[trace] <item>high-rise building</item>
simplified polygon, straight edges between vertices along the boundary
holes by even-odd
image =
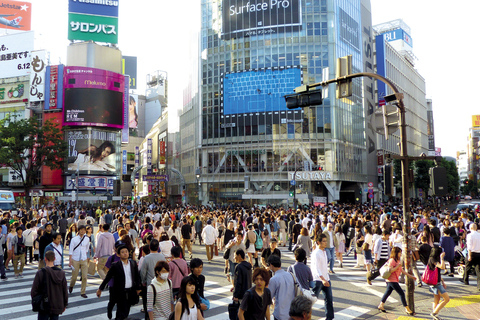
[[[221,203],[292,204],[294,197],[299,204],[315,202],[366,200],[366,194],[361,191],[367,187],[367,159],[376,159],[375,135],[370,132],[368,137],[371,144],[366,148],[365,118],[370,117],[374,110],[374,81],[358,79],[353,80],[353,97],[336,100],[334,84],[325,90],[323,104],[303,109],[287,110],[283,96],[292,92],[295,87],[322,81],[322,75],[330,79],[335,77],[336,58],[352,54],[353,72],[373,71],[373,36],[369,1],[351,0],[272,1],[268,2],[233,0],[204,0],[201,5],[201,28],[199,46],[199,89],[197,95],[189,95],[192,102],[198,96],[198,103],[193,105],[193,109],[185,108],[181,119],[182,151],[182,169],[187,181],[196,183],[188,193],[190,202],[194,202],[193,197],[205,204],[209,202]],[[198,141],[191,141],[192,132],[199,133]],[[183,150],[183,142],[188,143],[189,150]],[[376,179],[376,163],[371,171]]]

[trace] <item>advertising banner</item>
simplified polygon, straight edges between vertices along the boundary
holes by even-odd
[[[127,151],[126,149],[122,151],[122,174],[125,175],[127,174]]]
[[[135,153],[134,157],[136,158],[134,158],[135,168],[136,168],[140,166],[140,161],[139,148],[137,145],[135,148]],[[139,175],[138,171],[135,176],[135,179],[138,179]]]
[[[118,11],[119,1],[105,0],[69,0],[69,12],[85,14],[103,16],[118,17]]]
[[[125,76],[124,84],[125,84],[124,88],[123,97],[123,119],[122,138],[122,143],[128,143],[129,141],[129,81],[129,77]]]
[[[164,140],[160,140],[162,141],[159,141],[159,164],[164,166],[166,163],[166,143]]]
[[[152,174],[152,139],[148,139],[147,142],[147,174],[150,175]]]
[[[66,131],[65,135],[68,146],[68,160],[66,172],[76,172],[78,168],[80,173],[89,174],[117,174],[120,170],[119,162],[120,157],[116,154],[120,149],[120,136],[117,132],[113,132],[97,129],[87,128],[89,129],[82,129]]]
[[[66,67],[64,75],[64,126],[97,126],[123,129],[123,114],[124,103],[123,99],[124,91],[124,76],[120,74],[104,70],[84,67]]]
[[[44,107],[45,110],[61,110],[63,106],[63,75],[64,65],[56,65],[52,66],[48,66],[46,69],[46,73],[45,75],[46,81],[45,95],[46,97]]]
[[[45,86],[46,80],[45,76],[46,70],[47,65],[46,54],[44,50],[38,51],[33,51],[31,55],[31,62],[30,85],[30,102],[35,102],[44,101],[45,99],[44,95],[45,91]]]
[[[114,177],[96,176],[80,176],[78,179],[78,188],[82,190],[88,189],[103,190],[113,190],[114,183],[115,179]],[[72,176],[66,176],[66,190],[76,190],[76,178],[72,179]]]
[[[20,33],[0,36],[0,78],[24,76],[30,73],[31,62],[30,59],[30,54],[33,49],[34,43],[34,32],[32,31]]]
[[[221,36],[223,40],[229,40],[232,38],[236,38],[268,34],[273,34],[281,32],[299,30],[302,24],[302,17],[300,0],[223,0],[222,5],[222,32]]]
[[[137,136],[137,132],[139,119],[138,100],[138,95],[129,94],[129,98],[128,119],[128,123],[130,134],[130,135],[135,136]]]
[[[31,3],[22,1],[0,0],[0,29],[7,29],[27,31],[31,30],[31,11],[32,7]]]
[[[129,85],[130,89],[137,89],[136,81],[137,77],[137,57],[133,56],[123,56],[122,59],[122,73],[127,76],[127,74],[130,78],[129,81]]]
[[[11,83],[0,85],[0,105],[6,104],[10,104],[22,102],[28,102],[28,93],[25,92],[25,89],[28,88],[28,82],[14,82],[16,83]]]
[[[118,44],[118,18],[72,13],[68,13],[68,40],[76,40],[89,41],[102,42],[114,44]]]

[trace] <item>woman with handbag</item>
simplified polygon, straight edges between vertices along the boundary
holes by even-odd
[[[433,247],[427,264],[427,268],[425,269],[423,279],[428,281],[426,277],[431,278],[438,277],[435,285],[430,285],[430,290],[434,295],[433,309],[431,315],[434,319],[439,320],[438,314],[442,308],[446,306],[450,300],[448,293],[446,291],[446,285],[441,276],[441,270],[445,270],[445,252],[442,252],[442,247]],[[433,273],[437,273],[437,275],[431,274]],[[441,298],[444,300],[440,302]]]
[[[400,297],[406,313],[411,316],[415,315],[413,311],[409,308],[406,301],[405,294],[399,284],[399,276],[402,272],[406,276],[410,277],[411,279],[416,280],[415,277],[405,272],[402,267],[401,260],[402,248],[394,247],[391,252],[390,258],[387,262],[384,267],[388,267],[390,269],[386,272],[390,272],[390,276],[386,280],[387,284],[387,288],[384,294],[378,307],[379,311],[386,312],[384,305],[386,301],[393,291],[394,290],[398,293]]]

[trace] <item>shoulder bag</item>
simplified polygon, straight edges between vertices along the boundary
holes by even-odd
[[[436,267],[434,270],[431,270],[427,263],[427,265],[422,276],[422,282],[423,282],[428,285],[432,285],[433,286],[438,284],[438,272]]]
[[[379,271],[382,278],[384,279],[388,279],[391,275],[392,273],[391,268],[388,264],[388,262],[381,267]]]
[[[32,297],[32,311],[37,312],[49,312],[50,308],[49,306],[48,289],[48,284],[47,279],[48,275],[44,267],[41,269],[42,275],[41,289],[40,291],[36,296]]]
[[[293,275],[295,290],[295,296],[302,295],[314,303],[317,301],[317,298],[312,290],[308,288],[309,289],[302,288],[298,282],[297,279],[295,271],[294,266],[292,266]]]

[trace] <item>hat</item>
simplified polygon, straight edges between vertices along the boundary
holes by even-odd
[[[277,243],[277,239],[275,238],[271,238],[270,242],[273,243]]]
[[[251,223],[250,224],[249,223],[247,227],[249,228],[247,229],[251,229],[255,226]]]
[[[47,222],[45,225],[45,227],[49,225],[53,226],[53,223],[51,222]]]

